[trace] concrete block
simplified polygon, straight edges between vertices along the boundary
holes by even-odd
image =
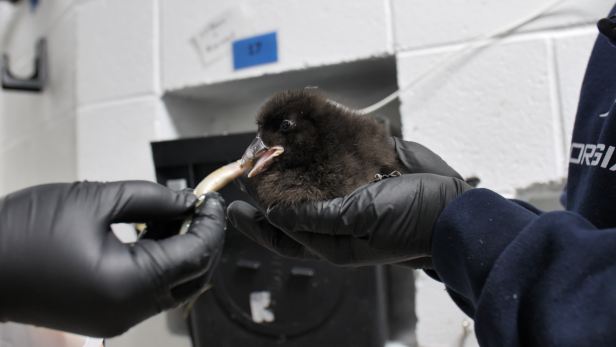
[[[71,182],[77,179],[76,163],[75,128],[75,116],[70,114],[65,116],[63,121],[41,125],[29,131],[28,137],[23,139],[20,143],[5,150],[0,153],[0,196],[4,195],[16,190],[35,185],[56,182]]]
[[[465,315],[455,304],[448,295],[443,284],[434,280],[428,276],[422,271],[416,271],[416,313],[418,318],[418,322],[416,328],[417,339],[419,347],[444,346],[456,346],[473,347],[478,346],[474,333],[472,320]],[[464,321],[469,323],[471,328],[466,335],[464,344],[460,343],[465,335]]]
[[[410,0],[392,0],[394,23],[394,33],[397,51],[438,46],[466,41],[485,34],[490,33],[515,23],[538,11],[554,1],[552,0],[520,0],[448,1],[445,7],[442,2],[434,1]],[[610,0],[584,0],[582,1],[567,1],[557,7],[541,18],[520,29],[520,31],[534,31],[546,29],[576,26],[586,24],[594,24],[601,18],[606,17],[615,3]]]
[[[75,44],[75,15],[69,15],[64,18],[54,29],[46,34],[49,60],[48,71],[48,82],[42,93],[31,93],[19,91],[10,91],[0,90],[0,142],[0,151],[13,145],[31,136],[33,129],[37,129],[42,126],[49,126],[56,122],[63,122],[67,114],[73,114],[75,106],[75,56],[74,52]],[[36,37],[30,37],[28,40],[24,39],[28,46],[33,48],[36,41]],[[33,56],[28,56],[27,64],[31,69],[34,64]],[[10,54],[11,62],[15,56]]]
[[[155,181],[155,175],[150,146],[151,141],[157,140],[156,124],[159,117],[160,107],[158,99],[154,97],[146,97],[92,107],[79,109],[78,113],[77,140],[78,176],[81,180],[104,181],[129,180],[135,179]]]
[[[110,100],[155,93],[155,65],[159,52],[155,50],[157,39],[154,35],[158,20],[154,10],[155,1],[145,0],[126,1],[116,0],[86,2],[78,7],[77,36],[77,97],[79,105],[87,105]]]
[[[0,26],[2,51],[9,55],[11,72],[20,77],[29,77],[34,68],[34,51],[37,40],[42,37],[47,38],[49,63],[48,83],[42,93],[29,93],[0,90],[0,195],[32,185],[60,181],[72,181],[76,179],[75,130],[74,68],[75,20],[72,10],[72,0],[61,0],[52,2],[41,2],[34,12],[27,1],[12,5],[2,3]]]
[[[44,32],[44,27],[33,19],[44,15],[49,3],[40,6],[34,14],[22,13],[21,2],[18,8],[11,9],[11,20],[15,20],[13,29],[4,33],[5,42],[11,61],[11,71],[27,77],[34,65],[34,47],[41,31],[47,39],[49,63],[48,83],[42,93],[29,93],[0,90],[0,173],[0,195],[32,185],[60,181],[71,181],[76,179],[75,128],[74,68],[75,64],[74,53],[75,17],[68,8],[58,16],[51,26]],[[18,30],[23,26],[29,27],[25,23],[30,23],[30,31]]]
[[[40,38],[47,37],[49,33],[53,31],[71,16],[72,10],[73,0],[60,0],[56,1],[50,1],[40,2],[33,11],[29,1],[24,1],[11,5],[3,2],[0,11],[0,41],[2,44],[2,53],[8,53],[11,58],[13,72],[27,76],[32,73],[32,58],[34,54],[36,41]]]
[[[3,2],[1,3],[0,4],[0,18],[8,18],[3,16],[5,16],[9,14],[11,8],[9,3]]]
[[[22,2],[17,6],[26,7],[30,17],[32,18],[33,22],[36,22],[39,27],[47,31],[40,32],[44,36],[50,30],[51,30],[65,20],[67,16],[72,14],[73,7],[77,0],[58,0],[56,1],[40,1],[39,0],[34,10],[29,2]]]
[[[173,333],[170,328],[170,325],[177,324],[173,319],[182,319],[182,312],[176,313],[171,317],[170,312],[182,310],[181,308],[168,312],[162,313],[148,319],[137,325],[122,335],[110,339],[106,339],[105,344],[106,347],[159,346],[189,347],[193,346],[190,336],[181,334]]]
[[[515,189],[526,187],[534,183],[561,179],[558,155],[563,152],[559,129],[554,129],[554,118],[550,87],[547,45],[545,40],[504,41],[478,51],[471,55],[460,59],[426,80],[410,92],[401,96],[401,114],[404,138],[421,143],[436,152],[465,177],[478,176],[482,181],[482,186],[508,196],[513,196]],[[430,53],[414,54],[399,54],[398,59],[399,86],[403,86],[446,53],[439,51]]]
[[[162,17],[162,49],[163,85],[165,90],[174,90],[189,86],[213,83],[317,66],[356,60],[388,54],[386,3],[382,0],[346,1],[342,2],[321,0],[307,2],[303,1],[246,1],[239,6],[237,1],[220,2],[208,1],[186,1],[182,2],[163,0],[161,8]],[[202,62],[196,49],[191,40],[202,28],[229,9],[235,11],[241,7],[243,30],[246,37],[277,31],[278,49],[278,62],[234,71],[230,51],[223,57],[207,65]]]
[[[581,87],[590,55],[597,37],[597,32],[595,28],[591,28],[586,32],[581,32],[577,35],[571,36],[558,37],[554,39],[554,43],[559,92],[561,111],[563,119],[563,129],[566,154],[568,159],[569,151],[574,123],[577,111]]]
[[[9,26],[12,16],[14,9],[14,8],[10,3],[6,2],[0,2],[0,38],[4,38],[6,33],[10,26]]]

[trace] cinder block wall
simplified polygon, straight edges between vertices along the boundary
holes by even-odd
[[[476,176],[482,180],[482,185],[508,197],[514,197],[517,190],[522,190],[534,184],[560,183],[566,178],[570,141],[579,92],[590,51],[597,36],[595,22],[606,15],[613,5],[613,1],[589,1],[568,1],[545,16],[503,39],[494,40],[482,48],[461,56],[439,70],[400,98],[404,138],[422,143],[440,155],[465,177]],[[441,2],[392,0],[392,7],[399,87],[405,86],[419,74],[443,57],[478,36],[496,31],[514,23],[547,5],[551,1],[496,1],[466,2],[448,1],[446,6]],[[460,339],[464,317],[446,297],[441,286],[420,272],[417,283],[417,338],[420,346],[454,346]],[[466,345],[477,343],[469,340]]]
[[[47,41],[49,61],[49,82],[44,93],[27,93],[0,90],[0,195],[4,195],[12,191],[36,184],[61,181],[73,181],[77,179],[76,144],[75,57],[75,32],[76,14],[72,1],[66,0],[57,1],[42,1],[34,11],[29,7],[27,0],[17,5],[12,5],[6,2],[0,2],[0,53],[8,56],[12,74],[21,77],[26,77],[32,74],[34,67],[35,46],[38,39],[44,37]]]
[[[185,0],[62,0],[41,2],[33,11],[26,0],[14,5],[0,1],[0,50],[10,55],[13,72],[26,76],[31,70],[36,38],[47,37],[50,61],[49,85],[41,95],[0,91],[0,196],[26,186],[52,181],[142,179],[155,180],[149,145],[150,141],[178,138],[178,132],[161,98],[165,93],[283,72],[386,56],[396,56],[399,87],[405,85],[440,58],[473,38],[509,25],[548,4],[548,0],[425,1],[417,0],[276,1],[272,0],[221,1]],[[594,23],[609,12],[614,0],[571,0],[506,38],[493,41],[447,65],[399,98],[404,138],[422,143],[435,151],[465,176],[480,176],[483,185],[511,198],[516,191],[538,183],[561,182],[566,176],[571,131],[585,65],[597,34]],[[274,31],[278,33],[279,62],[233,71],[230,54],[204,66],[191,41],[200,29],[230,9],[240,14],[245,37]],[[418,274],[418,339],[421,346],[450,346],[461,337],[463,316],[444,294],[441,285]],[[111,346],[142,344],[146,335],[162,341],[163,337],[147,332],[161,329],[165,321],[157,318],[147,327],[110,342]],[[247,128],[230,124],[228,130]]]
[[[464,176],[477,176],[482,179],[483,185],[507,196],[513,197],[516,189],[522,189],[539,182],[560,181],[565,177],[568,163],[569,145],[579,90],[590,50],[597,36],[595,22],[613,6],[612,1],[569,1],[541,19],[506,38],[492,41],[486,46],[463,56],[444,67],[412,91],[401,97],[405,138],[420,142],[438,153]],[[464,5],[451,3],[448,7],[420,1],[400,1],[393,2],[395,20],[399,84],[404,85],[443,56],[457,49],[459,44],[485,33],[489,33],[513,23],[544,7],[550,1],[484,2]]]

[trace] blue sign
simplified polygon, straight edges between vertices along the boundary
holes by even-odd
[[[234,68],[235,70],[252,66],[276,62],[278,61],[276,32],[253,37],[245,39],[239,40],[233,42],[233,50]]]

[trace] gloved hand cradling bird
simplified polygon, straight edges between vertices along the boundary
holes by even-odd
[[[419,144],[388,138],[378,123],[347,108],[328,101],[323,94],[305,90],[296,92],[285,92],[271,98],[262,108],[257,118],[259,135],[244,157],[260,157],[248,177],[244,177],[236,183],[255,200],[258,209],[240,201],[233,202],[228,209],[229,219],[234,226],[256,242],[282,256],[301,259],[325,260],[337,265],[353,266],[397,263],[416,268],[431,268],[430,249],[433,228],[441,212],[452,199],[470,189],[460,175],[435,154]],[[403,175],[374,181],[376,174],[387,175],[397,170]]]
[[[96,337],[108,337],[120,334],[136,324],[164,310],[186,303],[201,293],[209,281],[222,249],[225,225],[224,202],[218,193],[206,194],[203,203],[196,207],[197,198],[189,192],[176,192],[155,183],[140,181],[106,183],[82,182],[70,184],[49,184],[24,189],[0,199],[0,295],[0,321],[10,321],[36,325]],[[187,235],[177,235],[177,223],[164,234],[173,236],[160,240],[140,240],[132,244],[122,244],[109,229],[111,223],[159,223],[182,219],[192,212],[195,216]]]

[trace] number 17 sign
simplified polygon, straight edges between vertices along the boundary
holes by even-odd
[[[234,69],[236,70],[252,66],[276,62],[278,61],[276,32],[266,34],[240,40],[238,40],[233,42],[233,49]]]

